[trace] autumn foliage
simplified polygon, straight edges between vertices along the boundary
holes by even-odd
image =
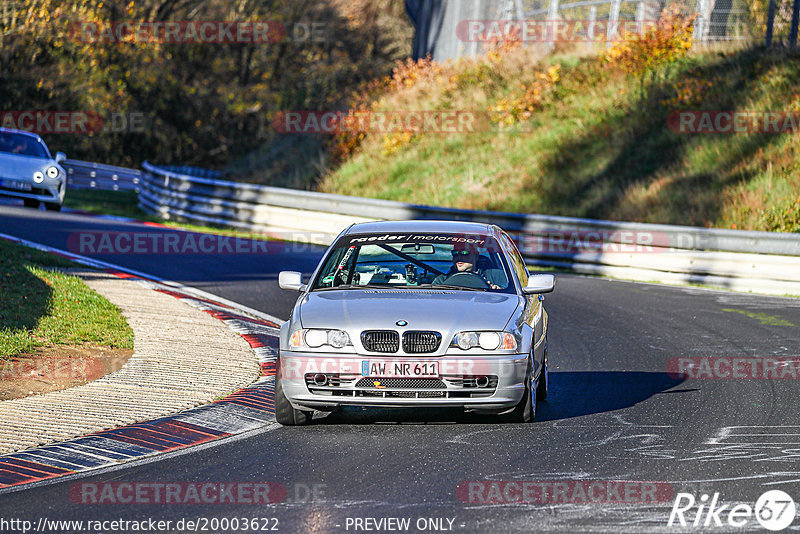
[[[683,14],[679,9],[673,8],[665,13],[656,24],[641,34],[629,34],[617,44],[609,49],[605,54],[605,60],[611,65],[631,74],[641,74],[651,70],[660,65],[671,62],[686,55],[692,45],[693,24],[695,17]]]
[[[409,54],[412,33],[401,0],[243,0],[238,2],[183,0],[0,0],[0,101],[4,110],[62,110],[109,114],[143,113],[149,125],[145,132],[99,133],[91,135],[61,134],[45,138],[52,147],[72,157],[138,167],[142,160],[218,167],[275,142],[279,136],[271,124],[273,116],[281,110],[328,109],[341,105],[345,92],[389,71],[394,61]],[[125,38],[118,42],[92,42],[75,34],[82,25],[111,26],[122,23],[204,22],[217,21],[240,23],[264,21],[284,29],[283,38],[262,42],[145,42]],[[319,36],[302,31],[315,24],[321,29]]]
[[[561,66],[557,64],[536,73],[536,77],[532,84],[520,84],[519,89],[508,97],[500,99],[498,103],[490,108],[493,120],[498,123],[509,126],[531,118],[535,112],[541,109],[560,81]]]

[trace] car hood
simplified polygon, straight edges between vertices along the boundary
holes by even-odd
[[[0,175],[10,178],[32,178],[33,173],[37,171],[44,171],[51,166],[57,166],[55,161],[46,159],[0,152]]]
[[[401,330],[437,330],[444,335],[467,330],[502,330],[520,303],[520,296],[509,294],[456,290],[451,291],[391,289],[363,290],[352,289],[311,292],[301,300],[299,313],[303,328],[340,328],[355,334],[365,329],[400,329],[396,323],[403,320],[409,323]]]

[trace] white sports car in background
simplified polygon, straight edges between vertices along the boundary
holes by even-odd
[[[59,151],[54,158],[40,136],[26,131],[0,128],[0,196],[5,196],[23,199],[24,206],[36,208],[43,202],[48,210],[60,210],[64,200],[66,185],[66,172],[60,164],[67,157]]]

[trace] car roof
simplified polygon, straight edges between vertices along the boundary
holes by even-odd
[[[11,133],[25,135],[33,138],[38,141],[42,141],[41,137],[37,134],[28,131],[8,128],[0,127],[0,132],[5,133]]]
[[[395,233],[402,232],[439,233],[461,233],[490,235],[494,233],[491,224],[448,220],[407,220],[403,221],[378,221],[352,224],[343,235],[380,233],[385,232]]]

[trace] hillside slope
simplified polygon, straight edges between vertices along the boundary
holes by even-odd
[[[486,57],[441,65],[427,62],[399,67],[393,79],[355,99],[366,109],[402,114],[410,110],[464,110],[492,116],[478,133],[370,132],[355,140],[345,133],[337,140],[347,154],[342,165],[321,180],[320,191],[464,208],[759,230],[800,231],[800,127],[800,55],[783,50],[752,49],[687,54],[691,26],[684,26],[667,35],[651,35],[634,44],[621,45],[601,55],[553,54],[544,57],[528,47],[497,46]],[[746,131],[723,134],[726,117]],[[703,112],[734,111],[740,114],[730,116]]]

